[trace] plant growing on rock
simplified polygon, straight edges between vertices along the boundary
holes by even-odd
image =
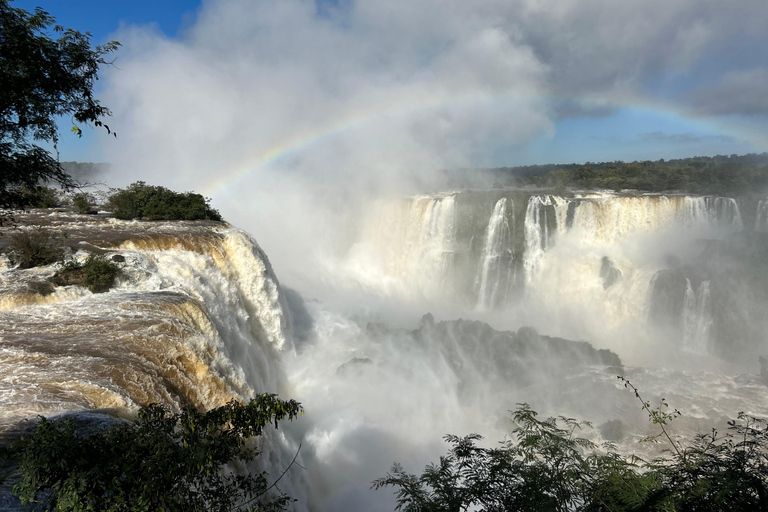
[[[22,269],[25,269],[52,264],[63,260],[65,253],[64,234],[55,232],[42,228],[22,231],[11,234],[6,249],[10,262]]]
[[[222,220],[220,213],[209,205],[210,200],[199,194],[191,192],[180,193],[172,191],[164,187],[148,185],[144,182],[140,181],[132,184],[127,189],[118,189],[110,198],[108,204],[116,218],[128,220],[133,219],[162,220]]]
[[[90,254],[84,263],[81,264],[74,260],[68,261],[62,268],[53,278],[55,284],[62,285],[81,285],[86,287],[91,291],[95,293],[100,293],[105,292],[114,286],[116,279],[123,273],[119,266],[102,255]]]

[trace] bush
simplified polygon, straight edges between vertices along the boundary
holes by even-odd
[[[91,195],[83,192],[74,195],[72,200],[72,204],[78,213],[83,214],[91,212],[95,205],[93,199]]]
[[[22,437],[10,450],[11,457],[19,463],[20,480],[13,490],[24,505],[34,503],[42,506],[34,510],[164,511],[169,512],[277,511],[285,509],[291,498],[281,493],[275,484],[268,485],[266,473],[239,476],[228,472],[227,464],[254,462],[259,452],[246,448],[246,439],[261,436],[264,428],[286,418],[291,420],[302,412],[300,404],[292,400],[284,401],[271,394],[262,394],[247,404],[232,402],[203,414],[187,408],[179,414],[172,414],[155,403],[141,409],[136,422],[120,422],[108,428],[99,429],[83,420],[71,417],[56,421],[41,420],[32,434]]]
[[[131,185],[126,189],[120,189],[109,198],[109,206],[116,218],[128,220],[133,219],[164,220],[210,220],[221,221],[221,214],[209,205],[210,199],[205,198],[201,195],[192,192],[178,193],[159,186],[152,186],[140,181]]]
[[[18,264],[19,268],[25,269],[40,266],[48,265],[63,260],[65,253],[64,234],[57,234],[45,229],[39,228],[28,231],[23,231],[10,235],[6,251],[12,264]]]
[[[54,277],[54,282],[59,285],[66,285],[75,284],[85,286],[93,293],[100,293],[108,291],[114,284],[116,279],[122,274],[120,267],[115,263],[106,259],[105,256],[90,254],[84,264],[80,264],[75,261],[69,261],[63,267]]]
[[[10,206],[20,209],[31,207],[34,208],[53,208],[61,205],[61,200],[57,190],[49,187],[36,186],[32,187],[24,186],[7,191],[8,202]]]
[[[629,382],[624,382],[641,401],[651,421],[661,428],[656,438],[666,439],[674,453],[669,457],[648,462],[634,456],[628,458],[616,453],[611,445],[606,445],[604,453],[598,452],[592,442],[574,435],[585,423],[562,417],[540,420],[527,404],[521,404],[513,414],[517,426],[513,440],[503,441],[500,448],[482,448],[475,444],[481,437],[475,434],[465,437],[445,436],[452,449],[436,464],[428,465],[420,476],[407,473],[396,463],[386,476],[373,482],[373,488],[396,487],[397,509],[409,512],[425,512],[473,510],[489,512],[515,511],[526,512],[627,512],[633,511],[686,512],[749,512],[768,509],[768,432],[765,421],[740,414],[738,420],[729,422],[729,433],[723,437],[713,430],[711,434],[699,435],[689,447],[683,447],[669,436],[666,425],[680,413],[667,413],[664,399],[657,409],[652,409]]]

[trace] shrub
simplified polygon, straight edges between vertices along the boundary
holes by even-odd
[[[32,434],[23,437],[10,450],[11,457],[18,461],[20,481],[13,490],[23,504],[40,504],[34,510],[83,510],[193,512],[266,511],[282,511],[292,499],[280,492],[275,482],[268,486],[266,473],[242,475],[229,473],[227,465],[234,462],[248,463],[257,459],[258,452],[246,447],[246,439],[260,436],[266,427],[286,418],[291,420],[303,411],[300,404],[292,400],[284,401],[271,394],[262,394],[247,404],[232,402],[203,414],[190,408],[173,415],[156,403],[140,409],[137,422],[120,422],[108,428],[99,429],[83,420],[71,417],[55,421],[41,420]]]
[[[768,509],[768,429],[765,422],[740,413],[738,420],[729,422],[729,431],[725,436],[716,433],[700,435],[686,448],[667,433],[667,424],[679,415],[678,411],[666,412],[667,405],[663,398],[657,410],[642,399],[634,386],[625,380],[625,385],[634,392],[653,423],[659,426],[661,432],[651,438],[667,440],[673,455],[648,462],[634,456],[624,457],[607,444],[605,453],[600,453],[590,441],[576,436],[576,431],[586,424],[564,417],[540,420],[527,404],[521,404],[513,414],[517,426],[511,440],[503,441],[500,448],[481,448],[475,442],[482,438],[475,434],[465,437],[445,436],[452,447],[439,463],[427,466],[421,475],[409,474],[397,463],[387,475],[373,482],[373,488],[396,487],[397,510],[424,512],[476,510],[487,512],[517,511],[524,512],[625,512],[635,511],[684,512],[749,512]]]
[[[61,205],[61,200],[58,193],[55,189],[49,187],[37,186],[32,187],[24,186],[7,191],[9,205],[19,209],[30,207],[35,208],[53,208]]]
[[[91,195],[83,192],[74,195],[72,200],[72,204],[78,213],[84,214],[90,212],[95,205],[93,199]]]
[[[18,264],[19,268],[25,269],[40,266],[48,265],[63,260],[65,252],[64,234],[57,234],[45,229],[39,228],[33,230],[23,231],[10,235],[6,251],[12,264]]]
[[[139,181],[131,185],[126,189],[120,189],[110,197],[109,204],[116,218],[121,219],[176,220],[221,220],[221,214],[209,205],[210,199],[205,198],[201,195],[192,192],[178,193],[164,187],[148,185],[144,182]]]
[[[91,254],[83,264],[72,261],[67,262],[54,278],[55,283],[61,285],[75,284],[86,286],[92,293],[100,293],[108,291],[114,284],[116,278],[120,276],[122,272],[119,266],[115,263],[106,259],[104,256]]]

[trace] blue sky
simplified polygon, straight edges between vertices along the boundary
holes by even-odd
[[[399,151],[410,156],[391,165],[522,165],[538,163],[670,158],[768,151],[768,105],[761,79],[768,77],[768,12],[759,1],[738,0],[725,8],[683,0],[673,10],[654,0],[641,7],[566,0],[549,6],[526,0],[514,0],[487,19],[510,19],[508,30],[502,22],[484,20],[482,10],[449,2],[439,14],[429,13],[431,2],[324,2],[321,6],[307,0],[279,2],[207,1],[82,0],[78,2],[15,0],[12,5],[30,10],[39,5],[56,17],[59,24],[92,33],[94,44],[117,38],[125,46],[117,53],[116,70],[107,70],[97,89],[116,117],[108,122],[119,133],[117,141],[108,140],[100,131],[87,131],[82,140],[62,132],[61,153],[62,160],[116,160],[147,146],[135,130],[159,130],[153,138],[168,136],[168,127],[135,120],[136,109],[150,104],[175,81],[191,85],[199,77],[245,66],[253,58],[253,74],[265,82],[249,93],[253,83],[242,70],[194,95],[194,103],[162,102],[154,108],[167,109],[166,117],[191,116],[183,125],[193,125],[204,94],[250,97],[276,97],[239,118],[236,111],[219,116],[212,131],[238,135],[241,145],[262,146],[233,160],[271,166],[330,163],[322,152],[375,138],[382,142],[381,153],[392,155]],[[516,111],[490,108],[481,100],[475,112],[456,111],[443,104],[427,113],[419,112],[412,99],[436,89],[446,89],[444,103],[470,89],[480,98],[502,94],[522,98]],[[389,136],[393,130],[415,130],[414,141],[441,157],[431,158],[412,150],[407,142]],[[167,142],[176,154],[200,142],[174,133]],[[249,49],[224,68],[228,53],[215,57],[223,40],[237,50]],[[402,120],[378,121],[390,104],[407,113]],[[188,59],[189,67],[180,70],[159,60],[164,57]],[[307,82],[301,89],[281,82],[291,75]],[[161,84],[156,76],[172,68],[180,72]],[[641,26],[645,16],[652,24],[634,33],[635,24]],[[282,88],[292,91],[293,97],[273,93]],[[257,124],[280,125],[273,133]],[[155,73],[143,82],[136,73]],[[198,66],[198,75],[180,76]],[[504,74],[497,71],[506,65],[512,71]],[[128,105],[125,96],[138,101]]]
[[[79,0],[75,2],[58,0],[14,0],[13,5],[32,12],[36,7],[40,7],[52,14],[60,25],[82,31],[88,31],[92,34],[94,43],[98,44],[108,41],[111,34],[117,31],[121,24],[153,25],[169,37],[175,36],[180,29],[193,20],[195,11],[199,6],[200,2],[189,0]]]

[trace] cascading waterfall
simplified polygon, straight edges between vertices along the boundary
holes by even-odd
[[[755,231],[763,233],[768,233],[768,199],[759,201],[757,209],[755,227]]]
[[[394,329],[377,322],[389,322],[388,313],[361,314],[315,300],[304,303],[304,334],[294,340],[286,301],[265,254],[247,233],[218,224],[97,221],[84,216],[71,223],[53,216],[42,220],[88,247],[124,257],[125,277],[113,291],[96,295],[75,286],[40,292],[54,268],[23,270],[0,266],[0,429],[24,417],[101,408],[130,408],[156,400],[177,408],[189,403],[206,409],[265,390],[303,401],[307,415],[265,436],[263,463],[280,472],[295,452],[295,439],[303,439],[303,472],[291,472],[281,487],[299,500],[294,508],[322,512],[356,510],[390,511],[395,507],[388,492],[370,493],[370,483],[396,460],[414,472],[445,451],[439,439],[446,433],[482,432],[489,440],[500,439],[512,429],[507,411],[526,400],[543,414],[561,414],[603,422],[622,421],[630,439],[653,433],[627,394],[615,384],[617,371],[627,376],[650,397],[676,395],[675,407],[684,399],[696,415],[675,422],[692,432],[712,426],[711,418],[733,417],[742,409],[765,417],[764,385],[756,379],[713,372],[718,335],[735,309],[723,292],[723,276],[709,275],[739,237],[723,242],[723,235],[743,228],[736,201],[726,198],[652,195],[580,194],[568,198],[503,189],[461,192],[378,203],[360,220],[361,232],[325,278],[394,296],[420,315],[427,311],[424,300],[464,300],[462,314],[475,319],[440,322],[426,314],[420,325]],[[669,313],[675,336],[669,340],[645,335],[649,298],[658,284],[656,309]],[[300,297],[289,306],[298,319]],[[524,284],[524,301],[511,297]],[[662,358],[653,357],[648,347],[661,348]],[[598,429],[586,433],[599,440]]]
[[[491,309],[505,300],[510,288],[515,283],[514,248],[514,211],[511,199],[501,198],[496,202],[487,227],[483,252],[480,261],[480,266],[476,282],[478,300],[477,307],[484,310]],[[512,214],[511,225],[507,217],[508,210],[507,205],[509,201]]]
[[[122,257],[123,276],[117,286],[107,293],[93,294],[77,285],[60,288],[45,296],[35,292],[56,270],[55,266],[26,270],[11,270],[1,276],[2,288],[27,288],[28,292],[9,295],[0,312],[0,355],[0,431],[14,427],[22,418],[38,415],[51,416],[91,409],[112,408],[131,410],[156,401],[176,410],[187,405],[205,409],[220,406],[233,399],[246,401],[258,393],[283,391],[286,384],[280,358],[294,351],[289,319],[280,287],[267,258],[253,239],[240,229],[180,223],[57,221],[52,225],[69,233],[69,239],[86,241],[92,250],[105,250]],[[281,433],[266,431],[258,470],[281,470],[288,465],[296,445]],[[301,497],[301,474],[283,480],[294,496]]]
[[[744,228],[736,200],[729,198],[702,196],[673,196],[655,195],[623,196],[607,193],[577,194],[573,199],[550,195],[523,195],[519,204],[525,204],[525,210],[514,215],[518,198],[503,193],[490,203],[480,201],[473,205],[461,192],[445,196],[418,197],[396,202],[384,202],[372,210],[370,220],[362,222],[361,231],[340,273],[353,275],[351,280],[365,283],[368,288],[385,290],[391,294],[426,297],[435,300],[464,297],[480,311],[490,311],[508,302],[510,288],[517,286],[534,286],[540,269],[545,265],[546,255],[558,239],[578,240],[597,263],[607,254],[590,254],[594,250],[615,246],[635,234],[654,234],[677,228],[689,231],[692,237],[718,237]],[[459,209],[475,223],[461,231],[457,218]]]
[[[364,223],[365,228],[348,255],[344,271],[332,270],[333,274],[341,272],[350,275],[351,280],[361,283],[368,287],[381,289],[389,293],[405,295],[430,295],[451,293],[451,276],[454,260],[455,223],[456,216],[454,195],[434,197],[420,197],[392,202],[380,201],[368,213],[368,217]]]
[[[551,237],[564,231],[565,221],[565,212],[567,208],[567,203],[559,197],[549,196],[531,196],[527,206],[524,223],[525,248],[524,259],[524,269],[527,283],[532,282],[540,261],[551,243]],[[550,233],[550,224],[554,221],[555,233]],[[551,215],[550,210],[556,215],[552,220],[548,215]]]
[[[713,322],[709,281],[702,281],[694,292],[690,279],[686,279],[685,303],[683,313],[683,347],[689,351],[707,355],[709,351],[709,342],[710,332]]]

